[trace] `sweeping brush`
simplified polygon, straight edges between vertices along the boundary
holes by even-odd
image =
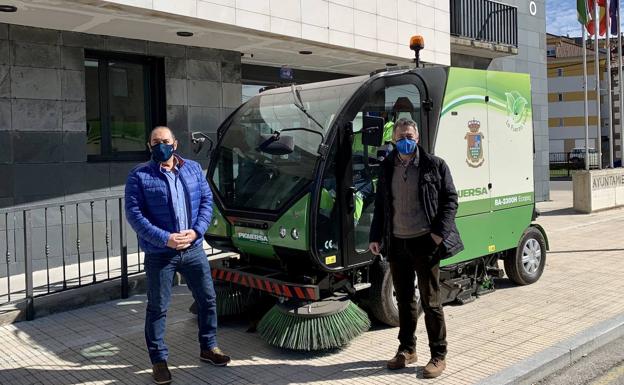
[[[245,296],[240,289],[229,284],[215,284],[214,287],[216,294],[216,299],[217,315],[220,317],[224,317],[238,315],[243,313],[245,305]],[[193,303],[188,310],[193,314],[197,314],[198,311],[196,302]]]
[[[370,321],[367,314],[345,296],[328,298],[322,301],[305,304],[298,303],[292,304],[277,304],[263,317],[258,325],[258,330],[260,334],[269,344],[281,348],[304,351],[311,351],[331,349],[344,346],[354,338],[370,328]]]

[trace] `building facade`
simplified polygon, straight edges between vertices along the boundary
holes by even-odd
[[[549,147],[551,153],[568,153],[574,148],[585,148],[585,131],[583,73],[583,66],[582,45],[576,40],[560,36],[548,35],[547,41],[548,69]],[[598,120],[596,102],[596,85],[594,49],[587,49],[588,97],[589,132],[589,148],[597,149],[600,144],[597,124]],[[604,123],[608,123],[605,76],[606,72],[606,61],[602,55],[599,65],[601,96],[601,115],[603,123],[601,129],[607,129]]]
[[[408,45],[411,35],[423,35],[426,46],[420,56],[425,65],[467,67],[530,73],[532,78],[535,139],[535,188],[537,201],[548,199],[548,108],[546,82],[545,1],[509,0],[502,3],[483,0],[148,0],[50,0],[30,1],[6,0],[1,2],[17,7],[14,13],[0,13],[0,138],[4,151],[0,151],[0,208],[109,196],[122,193],[129,169],[150,157],[145,146],[147,133],[154,125],[169,125],[179,139],[181,155],[198,160],[205,168],[209,162],[205,151],[197,155],[191,151],[190,132],[203,131],[214,137],[219,124],[244,100],[264,86],[284,83],[283,66],[298,83],[364,74],[388,66],[412,64],[413,54]],[[9,245],[0,238],[0,251]]]

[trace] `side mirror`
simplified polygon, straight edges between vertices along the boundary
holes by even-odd
[[[363,116],[362,135],[362,144],[368,146],[372,146],[377,147],[382,145],[383,139],[384,122],[384,118],[380,117],[370,116]]]
[[[202,149],[205,142],[208,141],[209,145],[207,152],[209,153],[213,150],[214,144],[213,140],[207,135],[201,132],[193,132],[191,135],[192,149],[195,154],[200,153]]]

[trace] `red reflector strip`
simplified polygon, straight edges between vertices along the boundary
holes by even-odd
[[[276,295],[290,298],[295,297],[301,299],[309,299],[314,300],[318,299],[315,289],[311,287],[290,286],[262,279],[258,277],[254,277],[234,271],[227,271],[219,269],[212,269],[211,274],[214,279],[222,280],[235,283],[255,289],[262,290]]]
[[[303,299],[305,299],[305,296],[301,288],[295,286],[294,289],[296,294],[298,298]]]

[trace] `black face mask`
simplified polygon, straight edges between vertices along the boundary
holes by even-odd
[[[162,163],[170,159],[174,152],[174,146],[171,144],[160,143],[152,146],[151,147],[152,160]]]

